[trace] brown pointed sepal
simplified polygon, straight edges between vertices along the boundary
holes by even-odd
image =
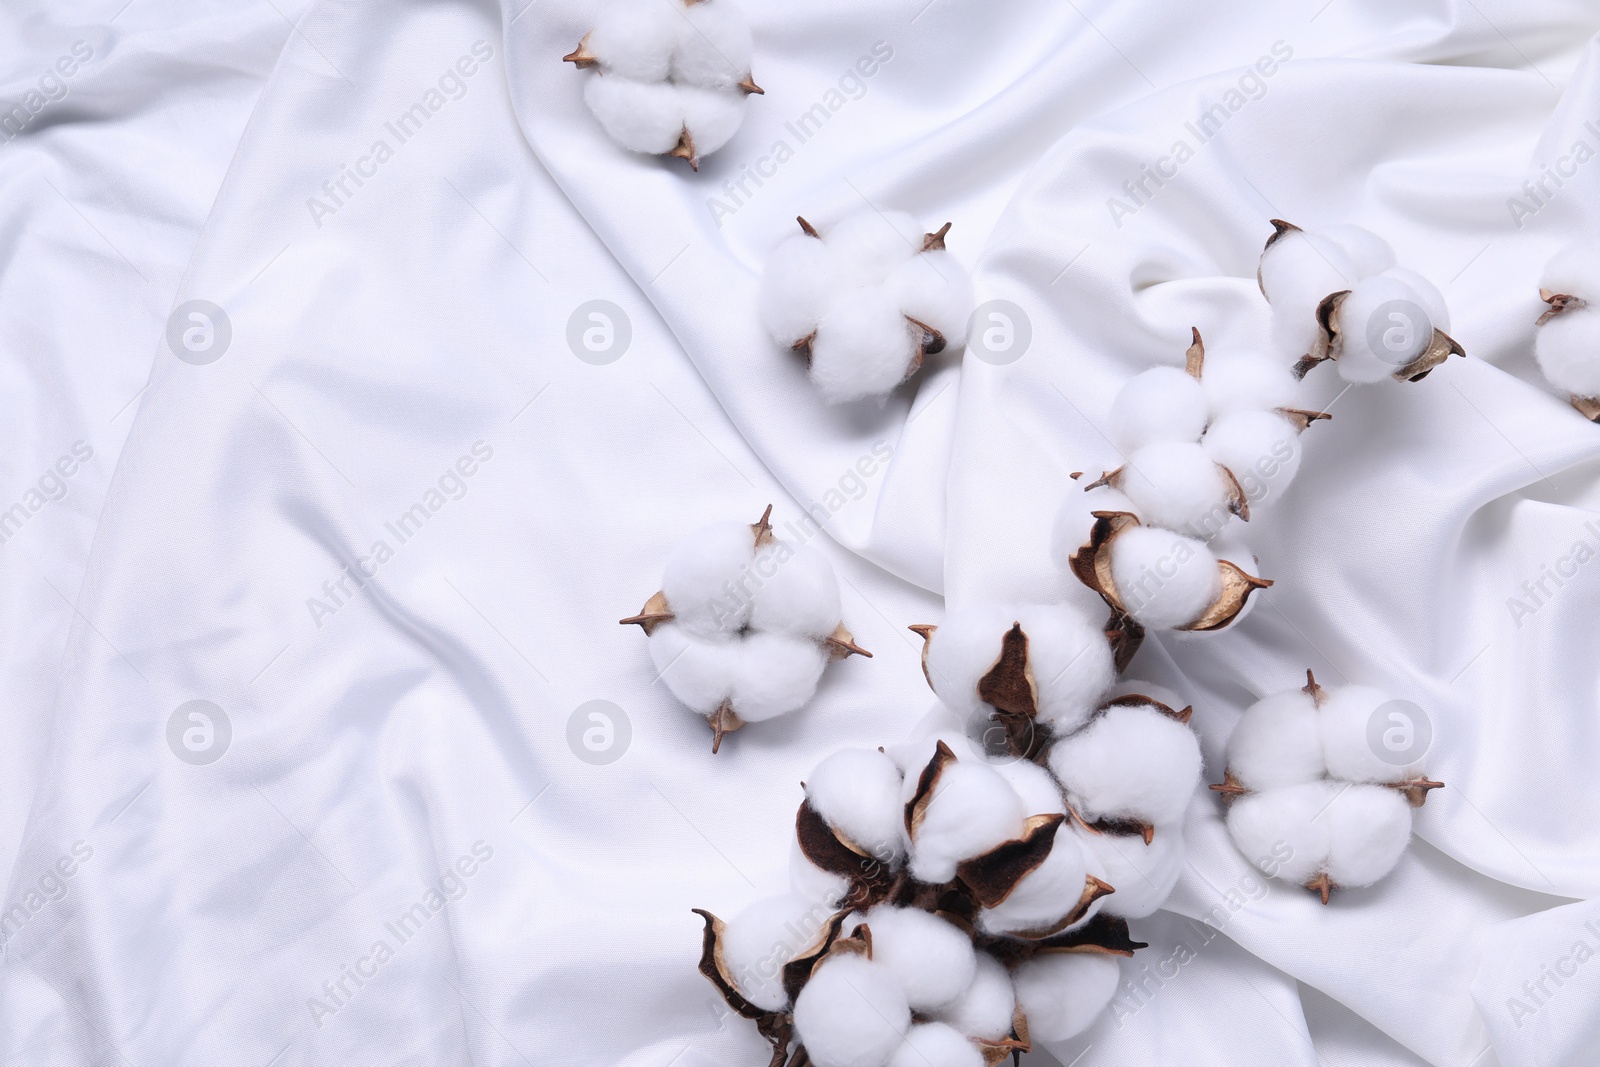
[[[764,95],[765,90],[753,81],[753,74],[748,74],[736,85],[747,95]]]
[[[1322,904],[1327,905],[1333,892],[1338,886],[1329,876],[1326,872],[1322,872],[1305,884],[1306,888],[1319,895]]]
[[[1395,789],[1404,795],[1413,807],[1423,807],[1431,790],[1444,788],[1444,782],[1432,780],[1424,776],[1419,776],[1415,778],[1396,783],[1390,783],[1389,787]]]
[[[675,617],[668,606],[664,592],[658,592],[650,597],[639,614],[619,620],[621,625],[639,625],[647,635],[651,635],[660,623],[670,621]]]
[[[1233,771],[1228,770],[1222,783],[1209,785],[1210,790],[1219,794],[1225,803],[1229,803],[1241,796],[1250,794],[1251,790],[1241,784]]]
[[[1033,952],[1102,954],[1107,955],[1130,956],[1139,949],[1146,948],[1147,944],[1132,940],[1126,919],[1101,912],[1075,929],[1065,931],[1029,944]]]
[[[1276,411],[1288,420],[1296,427],[1297,431],[1303,433],[1316,421],[1331,420],[1331,414],[1325,412],[1292,408],[1280,408]]]
[[[686,126],[681,130],[679,139],[675,147],[666,154],[671,157],[683,159],[688,162],[693,171],[698,171],[698,157],[692,135]]]
[[[1302,687],[1301,691],[1312,697],[1316,707],[1321,707],[1327,698],[1326,690],[1316,681],[1312,669],[1308,668],[1306,672],[1306,685]]]
[[[774,505],[768,504],[759,520],[755,523],[751,524],[751,528],[754,539],[754,547],[758,549],[774,541],[770,519]]]
[[[1228,560],[1218,560],[1218,566],[1222,581],[1222,592],[1200,617],[1190,623],[1178,628],[1185,631],[1204,632],[1222,629],[1234,620],[1244,608],[1250,595],[1257,590],[1273,586],[1273,581],[1253,576]]]
[[[1420,381],[1452,355],[1465,357],[1466,353],[1459,343],[1441,330],[1435,328],[1428,346],[1415,360],[1395,372],[1392,376],[1396,381],[1411,382]]]
[[[841,932],[843,924],[850,912],[842,910],[834,914],[811,945],[797,953],[781,967],[782,984],[792,1005],[799,993],[809,979],[815,966],[828,955]]]
[[[707,719],[713,730],[712,754],[716,755],[725,736],[742,728],[745,724],[734,710],[731,701],[724,701]]]
[[[831,659],[841,660],[853,655],[859,655],[866,658],[872,658],[873,654],[857,644],[850,630],[841,622],[823,643]]]
[[[1574,295],[1557,293],[1541,288],[1539,297],[1549,306],[1536,321],[1535,326],[1542,326],[1551,319],[1564,312],[1571,310],[1576,310],[1588,306],[1588,302]]]
[[[914,840],[924,818],[927,807],[933,798],[939,778],[945,768],[956,761],[956,756],[944,741],[940,740],[936,744],[934,755],[920,773],[916,790],[905,806],[904,819],[908,835]]]
[[[1014,1007],[1013,1024],[1012,1030],[1007,1037],[996,1040],[973,1039],[973,1043],[978,1047],[986,1067],[995,1067],[1009,1057],[1020,1063],[1021,1054],[1033,1051],[1026,1018],[1020,1003]]]
[[[1591,422],[1600,422],[1600,398],[1592,397],[1575,397],[1570,400],[1572,407]]]
[[[563,57],[563,62],[572,62],[577,69],[597,68],[599,64],[599,59],[587,51],[587,46],[590,38],[590,34],[585,34],[576,49]]]
[[[937,250],[942,250],[946,248],[945,238],[952,226],[952,222],[947,222],[936,231],[925,234],[921,250],[925,252]]]
[[[1274,228],[1274,232],[1267,240],[1264,245],[1262,255],[1287,233],[1300,231],[1300,227],[1279,219],[1271,219],[1271,223]],[[1258,287],[1265,298],[1266,294],[1259,264],[1257,275],[1258,281]]]
[[[1351,291],[1343,290],[1328,295],[1319,302],[1316,312],[1319,334],[1310,351],[1297,362],[1294,368],[1295,377],[1303,379],[1317,364],[1332,359],[1337,359],[1342,345],[1337,318],[1337,311]]]
[[[702,909],[693,909],[705,922],[699,971],[710,981],[732,1010],[744,1018],[754,1020],[761,1035],[768,1040],[773,1050],[767,1067],[783,1067],[789,1055],[789,1046],[793,1036],[793,1014],[788,1011],[767,1011],[751,1003],[740,994],[729,973],[722,952],[721,943],[725,928],[723,922],[712,913]],[[842,922],[842,914],[835,922]]]
[[[1048,857],[1065,816],[1060,814],[1036,815],[1028,819],[1021,837],[1004,843],[984,854],[960,863],[955,875],[970,891],[979,906],[991,909],[1004,902],[1026,876],[1038,868]]]
[[[1192,341],[1186,352],[1186,359],[1185,368],[1187,373],[1196,380],[1200,380],[1203,373],[1205,350],[1201,335],[1197,327],[1192,327]]]

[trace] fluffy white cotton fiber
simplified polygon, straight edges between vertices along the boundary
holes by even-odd
[[[1148,526],[1127,529],[1111,542],[1112,577],[1117,591],[1133,618],[1154,629],[1175,629],[1195,621],[1220,596],[1221,582],[1216,559],[1203,543],[1174,532]]]
[[[808,337],[815,331],[829,304],[844,285],[834,255],[825,243],[805,234],[797,234],[781,242],[768,258],[758,300],[760,318],[772,339],[785,349]]]
[[[1370,886],[1392,870],[1409,843],[1412,824],[1412,810],[1406,798],[1395,790],[1373,785],[1354,784],[1343,788],[1332,801],[1324,818],[1328,821],[1330,842],[1326,870],[1333,882],[1342,887]]]
[[[926,806],[922,821],[912,834],[910,869],[916,880],[936,884],[951,880],[959,862],[982,854],[1023,834],[1025,816],[1020,798],[1001,775],[991,767],[974,759],[960,759],[945,767]]]
[[[984,1067],[986,1061],[978,1047],[958,1031],[944,1023],[932,1022],[917,1024],[912,1027],[902,1044],[889,1060],[887,1067]]]
[[[1065,814],[1066,810],[1064,797],[1054,777],[1042,767],[1030,761],[1014,759],[995,764],[995,769],[1011,786],[1021,799],[1025,816],[1056,814]]]
[[[930,912],[878,904],[864,917],[872,936],[872,958],[894,975],[912,1011],[923,1013],[946,1007],[966,990],[973,978],[977,964],[970,935]]]
[[[738,10],[725,0],[703,0],[683,7],[680,18],[674,13],[676,24],[675,49],[671,55],[672,80],[714,90],[734,90],[751,69],[754,48],[750,28]],[[673,5],[657,0],[657,5],[672,10]]]
[[[1583,308],[1568,310],[1555,316],[1538,329],[1535,336],[1535,354],[1541,370],[1552,385],[1575,397],[1591,398],[1600,397],[1600,305],[1592,305]]]
[[[1424,751],[1409,753],[1416,740],[1417,723],[1411,704],[1393,700],[1380,690],[1365,686],[1346,686],[1328,690],[1318,714],[1319,733],[1329,775],[1335,778],[1359,782],[1400,782],[1422,773]]]
[[[987,953],[979,951],[976,955],[976,965],[972,980],[967,987],[953,1002],[934,1014],[936,1018],[970,1038],[978,1040],[997,1041],[1007,1037],[1012,1030],[1015,1005],[1015,996],[1012,981],[1005,967]]]
[[[1227,826],[1236,845],[1249,862],[1268,875],[1303,884],[1315,877],[1326,863],[1331,846],[1330,821],[1325,813],[1340,788],[1324,780],[1240,797],[1232,803],[1227,816]]]
[[[816,1067],[882,1067],[900,1045],[911,1024],[910,1009],[893,972],[883,965],[859,955],[846,954],[829,958],[818,965],[795,1001],[794,1020],[797,1035]]]
[[[829,914],[824,906],[796,895],[783,895],[756,901],[725,925],[721,942],[723,960],[736,987],[753,1004],[771,1012],[787,1007],[788,999],[782,984],[782,967],[788,961],[814,945]]]
[[[1209,537],[1229,522],[1230,487],[1225,474],[1198,443],[1168,443],[1150,444],[1131,454],[1122,474],[1120,488],[1133,503],[1136,513],[1148,524],[1203,538]]]
[[[808,900],[819,903],[831,911],[845,896],[849,889],[849,882],[843,877],[821,869],[814,864],[806,857],[797,840],[790,838],[789,878],[791,892]]]
[[[743,96],[739,91],[727,92],[691,86],[679,86],[677,91],[683,108],[683,127],[692,135],[696,152],[702,156],[720,150],[735,134],[742,122],[744,109]]]
[[[642,82],[664,82],[669,75],[673,53],[677,45],[680,17],[674,9],[675,5],[657,0],[615,0],[598,11],[594,26],[586,40],[586,48],[598,58],[607,74]],[[591,82],[603,80],[592,77]]]
[[[1262,355],[1217,353],[1206,356],[1201,382],[1207,407],[1213,420],[1234,412],[1269,412],[1279,408],[1299,407],[1301,385],[1287,365]]]
[[[790,713],[805,705],[813,695],[827,661],[827,655],[816,641],[782,634],[757,632],[752,631],[740,643],[738,663],[731,694],[734,710],[745,722],[759,722]]]
[[[965,720],[988,716],[989,708],[978,698],[978,682],[994,665],[1000,654],[1002,637],[1013,622],[1004,606],[983,604],[948,614],[931,635],[924,650],[924,661],[929,683],[940,700]]]
[[[1600,244],[1587,236],[1565,246],[1556,253],[1547,264],[1540,281],[1540,288],[1554,294],[1574,296],[1591,303],[1600,301]]]
[[[968,273],[948,250],[932,250],[918,255],[894,268],[884,283],[895,304],[904,315],[932,328],[944,337],[948,349],[959,349],[965,345],[970,315],[974,302],[973,287]]]
[[[1056,742],[1049,755],[1049,767],[1066,786],[1069,802],[1087,821],[1131,819],[1154,825],[1179,821],[1199,779],[1201,760],[1198,743],[1192,731],[1184,724],[1148,706],[1112,706],[1078,733]]]
[[[693,636],[677,622],[666,622],[656,626],[649,640],[649,650],[658,676],[679,701],[698,714],[709,716],[732,695],[734,683],[739,671],[741,643],[733,639],[706,639]]]
[[[1115,995],[1122,972],[1115,956],[1046,953],[1020,964],[1013,975],[1016,1000],[1028,1021],[1030,1037],[1037,1040],[1058,1042],[1085,1031]]]
[[[1387,274],[1361,279],[1338,308],[1337,317],[1342,343],[1336,366],[1344,380],[1357,383],[1373,383],[1389,377],[1419,357],[1431,341],[1435,325],[1427,310],[1425,297],[1415,288],[1399,278]]]
[[[1293,480],[1298,471],[1302,453],[1298,430],[1289,420],[1273,411],[1237,411],[1219,417],[1209,427],[1201,443],[1208,457],[1232,473],[1249,504],[1254,507],[1277,500]]]
[[[748,623],[755,630],[809,637],[815,640],[826,639],[840,623],[842,613],[839,582],[829,562],[821,552],[810,546],[793,547],[783,542],[773,542],[757,551],[751,567],[755,589]]]
[[[1364,277],[1383,272],[1395,266],[1395,254],[1388,242],[1374,232],[1354,224],[1338,223],[1318,228],[1317,232],[1323,237],[1336,243],[1350,258],[1359,277]]]
[[[1201,384],[1183,370],[1169,367],[1157,367],[1142,372],[1128,381],[1119,392],[1112,405],[1109,420],[1110,434],[1118,449],[1126,455],[1151,444],[1163,442],[1190,443],[1198,439],[1205,427],[1208,416],[1206,396]]]
[[[905,848],[904,810],[901,771],[885,753],[873,750],[852,748],[839,751],[822,760],[806,778],[806,795],[812,806],[829,825],[874,857],[888,863],[904,854]]]
[[[830,402],[842,402],[887,393],[900,384],[908,374],[921,333],[913,329],[882,285],[840,289],[818,321],[810,348],[810,379]]]
[[[1266,696],[1246,710],[1229,739],[1227,749],[1227,768],[1245,788],[1258,791],[1311,782],[1323,778],[1328,768],[1324,757],[1319,713],[1312,696],[1298,688]]]
[[[1070,732],[1089,720],[1115,675],[1113,656],[1102,629],[1072,607],[1059,605],[1023,605],[1012,610],[1013,621],[1021,626],[1028,639],[1029,666],[1035,682],[1038,719],[1058,734]]]
[[[588,79],[584,89],[585,102],[610,137],[625,148],[644,154],[661,154],[671,151],[679,140],[684,126],[683,107],[677,89],[666,83],[636,81],[619,75]]]
[[[1262,288],[1273,309],[1273,336],[1282,354],[1293,360],[1308,352],[1317,338],[1316,308],[1323,298],[1333,293],[1350,289],[1361,278],[1356,262],[1337,242],[1312,232],[1302,230],[1286,232],[1265,249],[1260,261],[1259,271]]]
[[[1182,823],[1156,824],[1154,836],[1148,846],[1140,835],[1103,834],[1078,828],[1074,829],[1073,836],[1090,860],[1090,872],[1114,887],[1115,892],[1097,902],[1096,908],[1104,913],[1129,919],[1142,918],[1155,912],[1166,902],[1182,870],[1184,859]]]
[[[678,543],[667,556],[661,588],[678,625],[699,636],[730,636],[742,630],[749,622],[752,600],[739,588],[752,580],[751,566],[755,556],[755,536],[749,524],[731,521],[706,524]]]
[[[1089,873],[1089,862],[1077,840],[1068,833],[1058,830],[1050,852],[1043,863],[1021,879],[1004,901],[994,907],[979,910],[978,926],[987,933],[998,934],[1047,930],[1069,914],[1081,896]]]

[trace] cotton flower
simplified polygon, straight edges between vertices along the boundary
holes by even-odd
[[[757,1006],[767,1010],[778,1010],[788,1005],[788,996],[782,985],[782,966],[815,942],[829,913],[816,903],[795,895],[783,895],[758,900],[726,924],[721,941],[722,955],[728,972],[739,992]]]
[[[1117,704],[1105,708],[1091,723],[1073,735],[1056,742],[1049,754],[1049,767],[1066,788],[1069,805],[1088,823],[1134,824],[1148,839],[1156,825],[1179,822],[1200,777],[1201,759],[1198,742],[1184,720],[1151,704]]]
[[[863,956],[846,953],[820,963],[795,1002],[794,1029],[816,1067],[882,1067],[899,1047],[911,1026],[910,1008],[891,968]]]
[[[711,722],[715,754],[724,735],[745,725],[790,714],[810,701],[828,660],[865,652],[842,624],[839,588],[830,564],[814,547],[788,544],[772,534],[770,505],[757,524],[715,523],[698,530],[676,546],[666,562],[662,590],[651,597],[639,614],[620,621],[640,626],[649,638],[651,656],[661,679],[680,702]]]
[[[847,218],[823,233],[800,218],[802,233],[779,244],[768,260],[759,297],[760,316],[773,341],[804,356],[810,379],[829,403],[838,403],[886,394],[916,373],[928,355],[964,345],[974,298],[968,272],[944,247],[949,224],[929,234],[907,213],[869,211]]]
[[[729,141],[742,123],[745,96],[764,92],[753,82],[750,71],[753,49],[749,25],[731,0],[611,0],[599,11],[593,28],[564,60],[595,73],[585,82],[584,100],[610,137],[630,151],[683,158],[697,171],[700,157],[711,154]]]
[[[1538,319],[1535,337],[1535,356],[1542,371],[1551,384],[1569,395],[1575,408],[1592,421],[1600,419],[1600,254],[1590,240],[1580,240],[1564,247],[1550,260],[1541,279],[1540,295],[1549,307]]]
[[[886,862],[898,860],[906,852],[902,775],[893,761],[879,750],[845,749],[830,756],[817,765],[805,782],[807,800],[836,833],[868,855]]]
[[[1306,687],[1269,695],[1247,709],[1228,741],[1225,782],[1210,787],[1230,803],[1227,826],[1240,852],[1266,874],[1312,888],[1326,904],[1334,888],[1372,885],[1394,867],[1410,839],[1412,807],[1423,805],[1428,792],[1443,785],[1423,775],[1423,752],[1379,750],[1385,729],[1415,730],[1408,707],[1367,686],[1324,689],[1308,671]]]

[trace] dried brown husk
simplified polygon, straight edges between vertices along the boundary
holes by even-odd
[[[1341,290],[1324,297],[1315,311],[1320,332],[1310,351],[1295,364],[1294,373],[1299,378],[1304,378],[1307,373],[1321,362],[1338,359],[1342,351],[1343,339],[1338,320],[1338,312],[1351,290]],[[1420,381],[1452,355],[1466,356],[1465,351],[1456,341],[1435,326],[1427,347],[1413,360],[1393,372],[1390,376],[1395,380],[1405,382]]]

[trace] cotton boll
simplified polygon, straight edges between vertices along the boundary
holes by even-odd
[[[898,309],[903,315],[926,325],[944,337],[947,349],[956,350],[965,345],[968,323],[974,304],[973,288],[967,270],[947,250],[933,250],[919,254],[895,267],[888,276],[884,285]]]
[[[826,308],[838,290],[837,273],[832,254],[821,240],[801,233],[787,239],[775,249],[766,264],[759,297],[759,314],[768,333],[779,345],[788,348],[814,333]]]
[[[1028,1022],[1029,1036],[1035,1040],[1058,1041],[1075,1036],[1088,1028],[1115,996],[1120,981],[1121,969],[1116,957],[1090,954],[1064,954],[1046,953],[1018,965],[1013,977],[1016,1000]]]
[[[1058,784],[1052,775],[1037,764],[1027,760],[1013,760],[994,764],[995,769],[1017,793],[1022,803],[1025,817],[1054,814],[1066,814],[1065,801]]]
[[[725,925],[720,945],[724,962],[736,988],[756,1006],[772,1012],[787,1007],[788,1001],[782,982],[782,966],[815,943],[829,914],[825,907],[796,895],[784,895],[756,901]]]
[[[958,864],[1023,835],[1025,817],[1020,798],[1001,775],[987,764],[973,760],[960,760],[945,766],[924,811],[923,820],[913,831],[910,869],[913,877],[921,881],[940,885],[954,877]]]
[[[1442,294],[1433,283],[1415,271],[1405,267],[1393,266],[1383,272],[1385,276],[1393,279],[1409,287],[1414,293],[1418,301],[1426,312],[1434,327],[1447,332],[1450,327],[1448,307]]]
[[[1050,852],[1040,865],[1021,879],[1004,901],[994,907],[981,909],[977,918],[978,926],[985,932],[996,935],[1015,932],[1041,931],[1051,927],[1069,914],[1080,900],[1089,872],[1089,862],[1078,842],[1073,836],[1058,830]]]
[[[1126,529],[1111,542],[1112,576],[1117,592],[1133,617],[1148,628],[1165,629],[1180,627],[1198,619],[1221,593],[1221,579],[1216,559],[1203,543],[1166,530],[1143,526]]]
[[[749,26],[739,11],[725,0],[702,0],[682,8],[677,23],[676,51],[672,57],[672,74],[675,81],[715,90],[732,90],[749,74],[753,55],[752,35]],[[668,6],[658,0],[659,6]]]
[[[864,916],[872,936],[872,958],[894,974],[911,1009],[917,1012],[927,1012],[947,1006],[968,987],[975,973],[976,955],[969,935],[931,912],[882,904],[873,908]]]
[[[648,641],[649,650],[658,675],[677,699],[696,713],[708,716],[732,696],[734,681],[739,669],[741,643],[734,640],[705,639],[694,636],[676,622],[664,622],[656,626]]]
[[[881,282],[897,266],[920,253],[924,238],[924,229],[912,215],[897,211],[881,212],[867,210],[845,218],[824,234],[824,240],[837,255],[842,266],[852,273],[855,284],[875,284]]]
[[[676,622],[695,635],[715,637],[736,634],[750,622],[751,598],[740,587],[750,583],[756,538],[749,524],[730,521],[714,523],[700,528],[676,544],[666,559],[662,590]]]
[[[744,115],[744,94],[739,90],[713,90],[691,85],[675,85],[683,115],[683,125],[690,133],[696,152],[702,156],[715,152],[732,139],[742,123]]]
[[[1381,691],[1366,686],[1347,686],[1329,690],[1318,712],[1318,728],[1329,774],[1333,777],[1356,782],[1394,783],[1417,777],[1423,772],[1425,751],[1410,753],[1406,750],[1414,746],[1417,725],[1411,705],[1391,698]],[[1397,730],[1400,744],[1392,749],[1384,746],[1385,731]]]
[[[1362,275],[1355,261],[1337,242],[1310,231],[1290,231],[1284,233],[1264,251],[1260,261],[1260,279],[1264,293],[1276,311],[1289,311],[1299,315],[1313,315],[1318,303],[1329,294],[1350,289]]]
[[[893,973],[886,967],[861,955],[848,954],[832,957],[819,964],[796,999],[793,1017],[797,1035],[816,1067],[882,1067],[900,1045],[911,1024],[909,1007]]]
[[[1557,315],[1538,328],[1535,334],[1535,354],[1541,370],[1552,385],[1575,397],[1600,397],[1600,306],[1592,305],[1584,308],[1570,309]]]
[[[1313,782],[1240,797],[1232,803],[1227,815],[1227,825],[1231,836],[1240,851],[1251,864],[1268,875],[1301,884],[1315,877],[1327,861],[1331,846],[1330,823],[1326,811],[1339,789],[1329,782]]]
[[[829,402],[837,403],[887,393],[900,384],[907,375],[920,335],[914,341],[912,329],[882,286],[842,290],[829,305],[819,323],[811,349],[810,377]]]
[[[1321,780],[1327,770],[1321,737],[1320,717],[1313,697],[1298,688],[1269,695],[1248,708],[1236,726],[1227,744],[1227,769],[1246,788],[1257,791]]]
[[[667,79],[682,20],[670,5],[659,0],[617,0],[600,8],[593,29],[585,39],[585,48],[601,62],[606,77],[618,77],[639,82],[663,82]],[[591,83],[603,79],[591,78]]]
[[[676,88],[669,83],[636,81],[616,74],[587,78],[584,88],[585,102],[610,137],[628,150],[646,154],[662,154],[670,151],[677,145],[684,127],[684,111]]]
[[[1002,638],[1014,621],[1003,606],[983,604],[952,613],[934,630],[925,648],[924,661],[929,683],[940,700],[967,721],[988,716],[991,709],[978,698],[977,689],[979,681],[994,666],[1000,655]]]
[[[1297,475],[1302,453],[1298,430],[1287,418],[1271,411],[1238,411],[1220,417],[1209,427],[1201,444],[1209,458],[1232,473],[1251,506],[1278,499]]]
[[[1394,277],[1380,275],[1365,279],[1355,285],[1336,313],[1342,342],[1336,365],[1344,380],[1356,383],[1373,383],[1389,377],[1421,355],[1430,341],[1434,327],[1419,292]]]
[[[1053,520],[1051,543],[1052,559],[1061,570],[1070,572],[1070,557],[1088,542],[1095,522],[1093,511],[1115,511],[1134,512],[1134,507],[1124,494],[1108,486],[1099,487],[1086,493],[1077,483],[1068,485]],[[1091,595],[1085,603],[1099,604],[1099,599]],[[1078,587],[1079,583],[1073,581],[1072,586]]]
[[[1183,867],[1185,857],[1182,823],[1157,824],[1151,842],[1147,845],[1139,835],[1100,834],[1078,828],[1073,833],[1089,861],[1090,872],[1113,886],[1115,892],[1097,902],[1096,907],[1103,913],[1128,919],[1143,918],[1157,911],[1170,896]]]
[[[989,954],[981,951],[976,953],[976,965],[972,980],[964,991],[950,1004],[936,1013],[935,1017],[973,1040],[1000,1041],[1011,1033],[1016,1002],[1012,981],[1005,967]]]
[[[1412,826],[1412,810],[1406,798],[1395,790],[1373,785],[1351,785],[1338,794],[1323,817],[1329,823],[1330,847],[1326,870],[1333,883],[1342,887],[1369,886],[1391,871],[1408,845]]]
[[[740,718],[747,722],[758,722],[785,715],[802,707],[812,698],[828,657],[817,642],[808,639],[773,633],[751,632],[741,643],[732,694],[733,706]]]
[[[1540,288],[1555,294],[1575,296],[1592,303],[1600,302],[1600,246],[1590,237],[1586,236],[1563,247],[1548,262],[1540,281]]]
[[[1086,722],[1099,705],[1102,696],[1116,675],[1110,646],[1101,627],[1089,622],[1077,610],[1062,606],[1025,605],[1015,609],[1015,619],[1029,639],[1028,655],[1037,693],[1037,719],[1058,733],[1068,733]]]
[[[1168,823],[1180,820],[1198,781],[1202,762],[1198,742],[1188,726],[1148,706],[1113,706],[1078,733],[1057,742],[1049,753],[1049,767],[1066,788],[1069,802],[1087,821],[1131,819],[1147,823]]]
[[[1395,265],[1395,253],[1389,243],[1374,232],[1354,224],[1343,223],[1320,227],[1317,232],[1321,236],[1334,242],[1349,255],[1360,278],[1384,272]]]
[[[1297,407],[1302,386],[1288,366],[1281,362],[1257,355],[1225,357],[1208,354],[1205,364],[1201,384],[1211,419],[1242,411],[1270,411],[1275,409]]]
[[[979,1048],[958,1031],[946,1024],[934,1022],[913,1025],[899,1049],[889,1059],[887,1067],[984,1067],[985,1059]]]
[[[1113,401],[1108,422],[1110,436],[1120,451],[1130,453],[1157,442],[1192,443],[1199,439],[1208,419],[1205,393],[1200,382],[1184,371],[1169,367],[1158,367],[1141,372],[1126,383]]]
[[[812,806],[829,825],[876,858],[889,863],[905,851],[904,829],[904,803],[901,796],[902,776],[894,761],[882,752],[866,749],[843,749],[822,760],[806,778],[806,795]]]
[[[944,744],[960,757],[971,754],[974,761],[978,758],[971,741],[966,734],[949,730],[942,730],[933,734],[913,740],[887,746],[886,753],[895,764],[902,774],[901,804],[909,803],[917,789],[921,773],[933,759],[939,743]]]
[[[791,839],[789,867],[789,875],[791,892],[808,900],[816,902],[831,911],[842,901],[849,889],[849,882],[843,877],[819,868],[806,857],[797,840]]]
[[[776,540],[758,550],[751,568],[756,584],[749,625],[756,630],[796,635],[821,640],[831,635],[841,621],[842,612],[838,579],[826,557],[813,546],[796,547]]]
[[[1322,335],[1321,329],[1314,310],[1304,313],[1298,308],[1274,307],[1269,331],[1272,347],[1275,352],[1288,357],[1291,362],[1310,353]]]
[[[1155,443],[1132,453],[1121,477],[1120,487],[1133,503],[1138,514],[1149,524],[1207,539],[1230,521],[1230,486],[1223,472],[1199,444]]]

